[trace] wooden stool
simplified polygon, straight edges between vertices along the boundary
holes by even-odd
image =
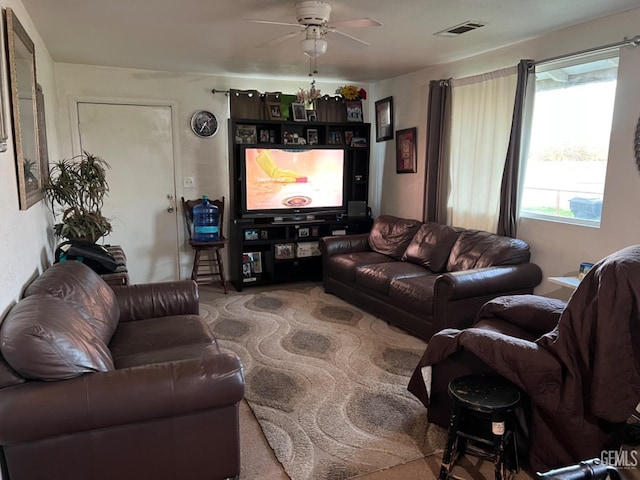
[[[489,375],[469,375],[453,379],[448,386],[449,395],[453,400],[453,409],[450,422],[447,444],[444,452],[439,476],[439,480],[447,480],[450,472],[459,456],[465,453],[493,460],[495,464],[495,480],[501,480],[508,477],[508,471],[517,472],[518,467],[514,409],[520,402],[520,393],[518,389],[502,377]]]

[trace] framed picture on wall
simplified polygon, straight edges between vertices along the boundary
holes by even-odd
[[[376,141],[379,142],[393,139],[393,97],[388,97],[386,98],[375,102],[376,122]]]
[[[417,169],[417,128],[415,127],[401,130],[396,132],[396,155],[397,173],[416,173]]]

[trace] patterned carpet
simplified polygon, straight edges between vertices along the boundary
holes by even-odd
[[[213,300],[201,299],[201,314],[207,319],[223,350],[234,351],[242,360],[247,381],[246,398],[275,454],[292,480],[323,479],[347,479],[411,461],[442,449],[447,431],[426,422],[426,410],[406,389],[409,377],[425,348],[425,343],[346,303],[334,296],[325,294],[320,285],[297,290],[280,290],[224,297]]]

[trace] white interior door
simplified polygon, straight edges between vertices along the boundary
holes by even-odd
[[[179,249],[177,219],[178,208],[175,199],[175,182],[171,112],[171,106],[136,105],[105,103],[77,102],[80,148],[104,159],[112,167],[106,172],[110,190],[103,208],[103,214],[112,220],[113,232],[105,238],[104,243],[121,245],[127,257],[127,264],[131,282],[136,283],[177,280],[179,276]]]

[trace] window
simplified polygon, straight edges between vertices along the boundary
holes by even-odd
[[[587,60],[557,62],[536,69],[535,84],[535,95],[526,172],[522,191],[521,216],[586,225],[599,226],[601,217],[610,136],[617,76],[618,59],[617,52],[607,56],[591,57]]]

